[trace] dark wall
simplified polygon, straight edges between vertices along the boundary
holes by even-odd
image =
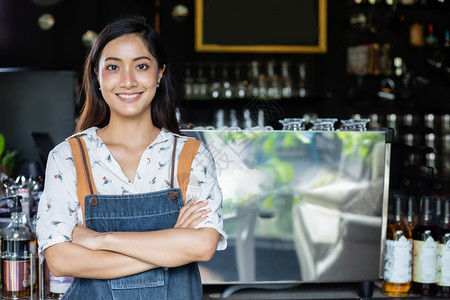
[[[123,15],[136,14],[143,15],[152,23],[155,10],[153,1],[137,0],[79,0],[75,1],[63,0],[51,6],[40,6],[29,0],[0,0],[0,7],[0,67],[38,67],[81,70],[87,49],[81,42],[81,37],[86,30],[93,30],[99,32],[106,23],[115,18]],[[51,13],[55,19],[55,26],[47,31],[41,30],[38,25],[38,17],[45,13]]]
[[[303,99],[284,99],[277,102],[284,114],[277,115],[277,118],[300,116],[306,113],[316,113],[324,117],[348,118],[355,113],[371,113],[376,112],[384,115],[390,113],[424,112],[446,113],[450,112],[447,98],[450,93],[449,78],[445,78],[439,70],[435,70],[426,62],[434,53],[425,47],[421,49],[412,49],[409,45],[408,26],[414,21],[435,23],[439,34],[446,28],[450,28],[448,16],[450,10],[433,7],[402,7],[396,13],[400,21],[394,26],[388,22],[393,13],[388,6],[354,5],[353,1],[339,0],[329,0],[327,14],[327,54],[261,54],[239,53],[197,53],[194,49],[194,0],[161,1],[139,0],[83,0],[75,1],[63,0],[52,6],[38,6],[30,0],[0,0],[0,67],[38,67],[74,70],[80,74],[87,49],[81,42],[81,36],[87,30],[99,31],[109,21],[120,16],[137,14],[144,15],[153,26],[156,12],[160,12],[160,33],[171,58],[171,68],[180,84],[183,78],[185,62],[248,62],[252,60],[266,61],[271,59],[276,61],[289,60],[295,63],[304,62],[307,67],[307,84],[311,95]],[[371,42],[392,43],[393,55],[403,57],[409,72],[414,76],[415,81],[409,92],[411,95],[406,100],[399,97],[393,102],[387,103],[379,100],[377,94],[380,88],[381,76],[363,76],[362,86],[357,86],[357,77],[346,75],[347,46]],[[242,107],[248,104],[242,101],[228,102],[212,100],[207,102],[190,101],[183,104],[190,121],[212,122],[211,111],[221,107]],[[361,30],[350,24],[350,18],[359,13],[363,13],[368,19],[369,25],[375,28],[376,32]],[[37,24],[37,18],[44,13],[52,13],[56,20],[55,26],[50,31],[42,31]],[[172,9],[176,4],[185,4],[190,12],[188,18],[180,23],[171,17]],[[400,87],[402,78],[394,78]],[[288,28],[293,32],[300,29]],[[156,8],[156,3],[160,3],[160,8]]]
[[[0,72],[0,133],[4,134],[7,148],[21,150],[21,159],[23,163],[39,160],[38,152],[32,139],[31,133],[47,133],[55,146],[74,132],[74,105],[76,96],[75,71],[43,71],[13,70],[8,72]]]
[[[194,16],[193,12],[183,24],[168,17],[174,4],[169,1],[162,2],[161,13],[163,17],[161,21],[161,28],[162,36],[172,55],[175,69],[180,76],[179,82],[182,78],[184,62],[249,62],[253,60],[265,62],[269,60],[281,61],[288,60],[292,62],[294,76],[298,70],[294,66],[303,61],[307,67],[307,81],[310,97],[303,99],[285,99],[277,102],[282,112],[277,118],[300,116],[306,113],[318,113],[328,116],[346,115],[342,102],[345,95],[345,70],[347,45],[346,40],[347,18],[345,0],[339,0],[328,1],[327,23],[328,51],[324,54],[290,54],[270,53],[266,54],[256,53],[201,53],[194,50]],[[189,101],[185,106],[185,113],[190,121],[200,120],[204,123],[210,123],[214,121],[214,115],[210,113],[220,108],[228,109],[235,108],[240,109],[248,105],[248,102],[236,101],[234,103],[212,100],[206,102]],[[176,1],[185,4],[191,12],[194,11],[194,1],[184,1]],[[291,28],[287,29],[293,33],[299,30],[309,30],[305,28]],[[278,122],[269,122],[273,125],[279,125]],[[233,22],[233,16],[229,16],[230,22]]]
[[[81,36],[87,30],[99,31],[109,21],[121,15],[134,14],[144,15],[153,26],[156,9],[155,1],[133,0],[129,1],[111,0],[88,0],[72,1],[64,0],[52,6],[39,6],[28,0],[2,0],[1,4],[3,8],[0,12],[2,31],[0,43],[0,67],[39,67],[65,69],[81,72],[87,49],[81,42]],[[319,98],[334,99],[321,106],[325,110],[324,114],[335,111],[335,106],[340,104],[344,91],[342,79],[344,78],[346,45],[345,37],[346,19],[346,7],[343,0],[328,1],[328,52],[324,54],[283,54],[195,53],[194,48],[194,0],[181,0],[179,1],[161,1],[161,35],[172,60],[172,68],[179,83],[183,73],[183,63],[187,61],[239,61],[264,60],[273,59],[279,61],[286,59],[296,62],[301,61],[307,63],[308,81],[313,94]],[[182,22],[175,21],[171,16],[172,8],[177,4],[184,4],[191,10],[188,19]],[[51,13],[56,19],[55,25],[50,31],[42,31],[37,24],[37,18],[44,13]],[[314,111],[317,107],[316,100],[303,99],[302,107],[307,111]]]

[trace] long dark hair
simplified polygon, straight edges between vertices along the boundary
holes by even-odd
[[[127,34],[136,34],[140,36],[151,54],[156,58],[160,70],[165,64],[166,68],[151,104],[151,116],[153,124],[159,128],[164,128],[174,133],[180,134],[179,124],[176,115],[177,99],[169,69],[166,55],[157,32],[145,22],[144,18],[138,17],[118,19],[106,26],[97,37],[85,61],[81,96],[79,100],[82,101],[83,95],[85,99],[82,109],[80,117],[76,127],[76,132],[80,132],[92,126],[103,127],[109,123],[110,114],[110,110],[101,93],[97,76],[100,56],[104,48],[110,41]]]

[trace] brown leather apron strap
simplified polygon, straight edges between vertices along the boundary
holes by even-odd
[[[91,167],[88,152],[83,138],[79,136],[75,136],[75,137],[68,140],[72,152],[74,165],[76,170],[77,194],[78,199],[82,210],[83,218],[83,223],[84,225],[85,207],[85,202],[84,200],[86,195],[97,194],[96,187],[92,175]]]
[[[187,139],[183,147],[179,156],[177,170],[177,177],[178,183],[183,195],[184,202],[186,202],[186,197],[187,189],[189,182],[192,163],[196,155],[201,144],[201,141],[194,139]]]

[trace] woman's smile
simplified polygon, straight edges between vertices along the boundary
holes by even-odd
[[[121,98],[122,101],[127,102],[131,102],[139,99],[142,94],[143,93],[120,93],[116,95],[120,98]]]

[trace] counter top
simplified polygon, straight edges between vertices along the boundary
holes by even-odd
[[[283,285],[265,285],[253,286],[249,285],[231,286],[204,286],[204,295],[203,300],[232,299],[239,299],[244,300],[253,299],[257,299],[261,300],[266,299],[312,299],[316,300],[321,299],[323,300],[328,299],[340,299],[344,300],[349,299],[375,299],[380,300],[405,299],[403,298],[390,297],[383,294],[381,288],[381,281],[374,284],[372,297],[361,297],[359,291],[360,287],[360,283],[322,283],[324,284],[314,283],[310,284],[306,283],[293,286]],[[411,298],[419,300],[424,299],[449,299],[441,296],[425,297],[411,295],[405,298]]]

